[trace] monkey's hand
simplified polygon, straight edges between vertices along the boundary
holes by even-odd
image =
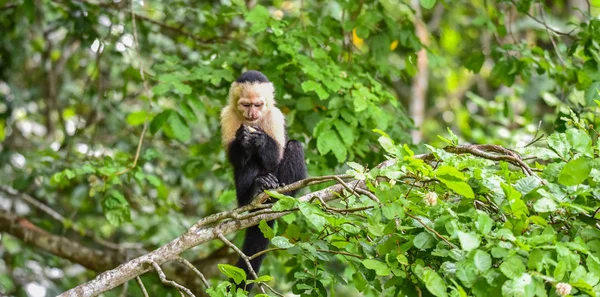
[[[252,127],[246,127],[248,128],[250,141],[254,146],[254,147],[258,149],[263,148],[265,144],[267,141],[267,134],[263,130],[256,126]]]
[[[241,125],[236,132],[236,139],[238,139],[241,143],[242,147],[246,148],[250,148],[250,147],[253,143],[253,142],[250,135],[251,133],[248,126],[244,125]]]
[[[256,177],[255,181],[255,185],[258,193],[260,193],[267,189],[274,189],[278,187],[279,186],[279,182],[277,178],[273,174],[269,173],[267,173],[267,174]]]

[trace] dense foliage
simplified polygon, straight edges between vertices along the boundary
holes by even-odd
[[[232,176],[220,141],[219,110],[225,105],[229,84],[245,69],[260,69],[274,82],[279,107],[285,112],[290,136],[304,143],[310,175],[316,176],[347,172],[367,184],[370,194],[347,192],[336,202],[297,202],[281,195],[274,210],[298,209],[277,222],[274,229],[261,225],[277,249],[269,253],[261,274],[275,290],[309,296],[484,296],[551,296],[571,294],[581,296],[600,296],[600,158],[599,130],[600,90],[600,1],[400,1],[392,0],[280,1],[44,1],[0,1],[0,222],[14,214],[20,224],[0,226],[0,294],[22,296],[56,295],[146,251],[152,250],[175,238],[201,217],[236,207]],[[240,281],[239,271],[229,266],[237,256],[216,240],[183,254],[211,279],[211,296],[224,296],[229,283],[222,272]],[[45,246],[30,244],[15,232],[19,226],[30,226],[94,249],[100,257],[82,264]],[[155,274],[147,273],[141,278],[152,293],[175,296],[177,292],[163,285]],[[424,124],[414,128],[408,113],[418,100],[425,100]],[[496,147],[477,148],[479,155],[463,151],[468,143],[501,145],[512,151],[501,151]],[[133,281],[122,290],[128,295],[143,296]],[[412,144],[411,130],[421,130],[425,142]],[[386,160],[398,158],[392,167],[371,169]],[[416,77],[427,71],[425,85]],[[427,96],[419,99],[414,95],[425,89]],[[122,293],[119,289],[106,293],[110,297]]]

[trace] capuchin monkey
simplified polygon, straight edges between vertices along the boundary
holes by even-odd
[[[228,104],[221,112],[222,141],[227,151],[229,162],[233,164],[238,206],[248,205],[256,195],[267,189],[272,189],[304,179],[307,175],[303,149],[300,142],[293,140],[287,141],[287,135],[284,115],[275,105],[273,84],[259,71],[250,70],[244,73],[231,85]],[[245,255],[250,256],[266,249],[269,243],[268,239],[264,237],[258,226],[254,226],[247,229],[242,250]],[[264,254],[250,261],[254,271],[258,274]],[[241,257],[236,266],[245,270],[248,278],[252,278],[246,263]],[[267,223],[273,227],[273,220]],[[251,285],[245,287],[250,291]],[[242,283],[240,287],[246,285]]]

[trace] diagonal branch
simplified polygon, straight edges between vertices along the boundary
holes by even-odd
[[[64,225],[67,220],[64,216],[42,202],[28,194],[20,192],[8,186],[0,185],[0,192],[15,198],[20,199],[34,207],[45,213],[57,221]],[[108,248],[120,251],[124,249],[135,249],[143,251],[143,245],[136,243],[114,243],[103,239],[90,230],[85,229],[84,235],[90,237],[98,244]],[[71,224],[70,229],[77,233],[83,232],[74,224]]]
[[[181,253],[200,244],[216,239],[230,233],[256,225],[262,220],[268,221],[277,219],[292,212],[292,210],[274,212],[267,206],[255,202],[266,196],[264,193],[257,196],[252,204],[229,211],[216,214],[201,219],[180,236],[169,243],[145,255],[139,257],[101,274],[94,279],[78,286],[59,295],[61,297],[78,296],[76,297],[96,296],[140,275],[150,270],[147,264],[153,262],[159,265],[163,263],[177,259]],[[526,174],[535,175],[528,166],[521,159],[518,154],[501,146],[491,145],[464,145],[443,148],[448,152],[458,154],[471,154],[478,157],[498,161],[507,161],[523,169]],[[338,199],[346,186],[342,184],[336,184],[327,188],[298,197],[298,201],[307,202],[317,199],[323,202]],[[330,181],[336,178],[330,177],[310,178],[289,185],[276,190],[284,192],[300,189],[308,185]],[[364,181],[353,180],[346,183],[349,188],[367,190]],[[239,216],[240,213],[256,209],[262,209],[266,212],[256,214],[252,216]],[[412,156],[416,158],[431,161],[436,159],[432,153]],[[376,168],[383,168],[394,165],[398,160],[391,159],[379,164]],[[237,220],[233,218],[237,215]]]
[[[161,264],[176,259],[183,252],[198,245],[218,238],[218,234],[224,235],[259,224],[262,219],[267,221],[276,219],[292,212],[288,211],[261,214],[251,217],[238,220],[227,220],[208,227],[205,225],[231,217],[231,213],[239,211],[239,209],[252,209],[252,205],[227,212],[216,214],[200,220],[188,229],[184,234],[165,245],[145,255],[139,257],[121,265],[114,269],[105,272],[99,275],[94,279],[65,292],[60,295],[61,297],[74,296],[80,297],[91,296],[96,296],[103,292],[107,291],[150,270],[146,264],[151,261]],[[306,202],[317,196],[326,201],[337,199],[344,189],[343,185],[337,184],[321,190],[299,197],[298,200]],[[364,188],[364,182],[358,181],[352,181],[347,184],[352,187]]]
[[[245,254],[236,246],[223,235],[223,234],[219,233],[220,234],[217,234],[218,238],[225,244],[235,251],[244,261],[247,266],[249,271],[251,275],[255,280],[258,279],[258,276],[251,264],[250,261],[249,257]],[[266,293],[261,283],[259,283],[262,294],[266,294]]]
[[[87,268],[96,271],[103,271],[113,268],[126,259],[123,254],[104,249],[104,250],[93,249],[82,245],[65,237],[54,235],[38,227],[30,221],[17,215],[0,209],[0,232],[5,232],[14,236],[26,243],[39,248],[60,257],[82,265]]]
[[[163,270],[161,269],[159,264],[153,261],[148,261],[147,264],[150,264],[154,269],[157,273],[161,282],[166,285],[171,286],[175,288],[183,295],[183,293],[191,297],[195,297],[195,296],[191,291],[191,290],[181,285],[174,281],[170,280],[167,279],[165,274]]]

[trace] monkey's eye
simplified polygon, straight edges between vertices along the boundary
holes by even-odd
[[[255,104],[255,107],[259,107],[263,106],[262,102],[261,104]]]
[[[245,107],[249,107],[252,105],[248,103],[243,103],[245,104],[241,104]]]

